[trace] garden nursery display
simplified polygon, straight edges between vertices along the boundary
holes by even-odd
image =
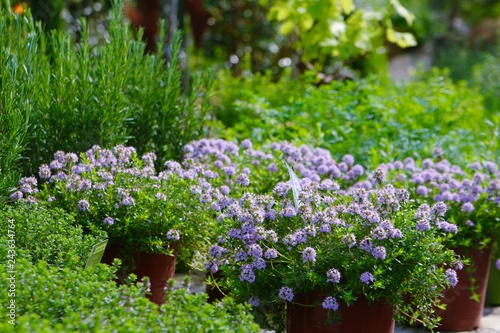
[[[499,1],[484,0],[492,10],[486,14],[478,5],[448,2],[440,7],[428,1],[329,0],[325,1],[204,1],[188,7],[190,17],[202,17],[206,22],[183,24],[183,2],[162,3],[159,21],[159,2],[154,2],[154,32],[141,19],[148,17],[147,0],[134,4],[96,0],[75,1],[51,0],[42,9],[36,1],[18,2],[0,0],[0,255],[0,285],[5,291],[0,298],[0,332],[343,332],[390,333],[401,329],[435,332],[480,330],[485,308],[500,306],[500,134],[498,45],[478,30],[489,16],[500,16]],[[431,46],[434,68],[420,68],[405,82],[394,82],[388,74],[387,65],[395,56],[419,52]],[[191,290],[193,272],[203,276],[205,292]],[[461,43],[468,43],[445,67],[442,62]],[[455,29],[457,20],[468,26],[473,36]],[[451,20],[444,30],[443,17]]]

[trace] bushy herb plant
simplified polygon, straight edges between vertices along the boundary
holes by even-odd
[[[167,162],[167,170],[157,173],[154,168],[155,154],[150,153],[139,158],[133,147],[117,146],[110,150],[95,146],[79,156],[73,153],[57,152],[50,163],[41,165],[39,171],[39,180],[34,177],[22,178],[16,190],[11,196],[11,200],[45,204],[52,208],[61,208],[74,214],[76,222],[83,227],[86,232],[106,231],[110,239],[110,243],[120,244],[125,254],[145,251],[151,253],[170,253],[176,247],[181,258],[188,258],[194,251],[202,249],[212,221],[206,213],[205,205],[192,195],[190,188],[198,183],[194,173],[185,173],[177,162]]]
[[[42,205],[35,205],[21,202],[14,205],[6,205],[0,209],[0,218],[3,222],[0,227],[2,238],[2,243],[7,243],[8,226],[15,225],[12,230],[14,234],[15,248],[20,251],[19,255],[28,257],[31,261],[36,262],[43,260],[56,267],[84,267],[87,259],[91,253],[92,248],[98,241],[106,238],[105,232],[84,235],[81,227],[75,224],[74,216],[57,208],[48,209]]]
[[[408,189],[412,193],[412,198],[423,204],[431,206],[443,201],[448,207],[445,217],[451,222],[457,225],[459,233],[447,241],[452,247],[473,248],[483,248],[491,245],[500,240],[500,171],[497,163],[490,161],[477,161],[464,166],[454,165],[448,160],[444,158],[442,149],[438,148],[435,152],[434,158],[428,158],[421,160],[410,158],[379,166],[387,171],[390,182],[399,187]]]
[[[14,326],[4,319],[0,324],[0,331],[5,332],[96,332],[105,333],[118,332],[210,332],[258,332],[259,328],[254,322],[246,307],[237,304],[229,298],[222,303],[215,305],[207,304],[204,294],[192,295],[185,289],[167,290],[167,303],[160,308],[146,298],[148,287],[146,280],[136,284],[131,283],[134,278],[129,278],[129,283],[117,286],[113,279],[116,268],[101,265],[85,270],[81,268],[59,268],[47,265],[44,261],[33,264],[24,259],[19,259],[17,265],[15,300],[16,316]],[[6,266],[0,265],[0,286],[7,290],[10,276]],[[2,318],[8,318],[8,309],[5,305],[0,311]],[[6,293],[2,293],[1,300],[3,304],[10,304]],[[5,248],[0,245],[0,253]]]
[[[477,91],[468,87],[465,82],[453,83],[444,71],[435,70],[429,74],[422,74],[414,81],[399,85],[374,77],[352,82],[336,82],[318,87],[284,76],[277,83],[265,76],[231,78],[223,75],[217,84],[217,99],[213,100],[216,115],[225,128],[219,134],[226,138],[249,138],[257,142],[287,141],[327,149],[331,152],[334,158],[339,159],[346,154],[352,154],[358,163],[374,168],[384,160],[427,155],[431,153],[434,146],[441,146],[456,160],[466,160],[482,154],[498,154],[498,147],[489,140],[495,136],[495,127],[489,125],[491,119],[482,106],[482,97]]]
[[[462,265],[455,257],[452,251],[444,247],[442,240],[457,232],[456,226],[442,219],[447,205],[415,206],[409,198],[409,192],[389,185],[377,190],[366,190],[362,188],[353,188],[347,191],[334,190],[327,182],[318,183],[305,178],[288,186],[279,182],[271,195],[257,195],[247,193],[222,211],[219,221],[228,226],[228,230],[210,250],[211,259],[206,266],[214,272],[222,271],[224,278],[223,286],[233,294],[257,307],[296,301],[297,296],[306,292],[321,291],[326,295],[317,301],[334,316],[341,303],[350,304],[363,294],[370,300],[385,300],[395,306],[395,314],[398,319],[407,316],[423,322],[428,328],[437,325],[433,306],[440,305],[440,292],[446,288],[457,284],[456,269],[461,269]],[[424,220],[430,225],[428,229],[419,228],[419,220]],[[412,301],[403,302],[409,295]]]
[[[116,1],[110,14],[106,40],[104,44],[93,45],[85,21],[82,21],[82,35],[79,43],[75,44],[69,31],[54,31],[47,33],[35,24],[29,11],[21,15],[13,14],[9,1],[2,0],[0,20],[0,57],[2,84],[0,91],[2,131],[9,120],[8,130],[1,140],[2,148],[8,144],[0,157],[2,172],[7,172],[4,167],[10,167],[23,152],[23,174],[34,174],[39,165],[50,159],[57,150],[84,152],[95,144],[108,147],[127,143],[136,147],[141,155],[154,150],[158,157],[156,164],[157,169],[170,159],[180,160],[182,156],[182,147],[190,141],[203,136],[203,127],[208,115],[207,90],[211,84],[208,75],[194,74],[189,84],[184,87],[179,57],[181,40],[180,33],[176,34],[170,45],[163,45],[163,34],[158,49],[169,48],[169,60],[160,55],[144,55],[144,44],[136,39],[130,25],[123,17],[121,3]]]

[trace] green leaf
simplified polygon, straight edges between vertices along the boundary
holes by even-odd
[[[345,14],[350,14],[355,8],[354,2],[351,0],[340,0],[341,5],[343,10]]]
[[[286,35],[290,34],[295,26],[295,22],[292,20],[287,20],[280,26],[279,30],[280,34],[285,35]]]
[[[398,14],[399,15],[405,19],[408,25],[412,26],[414,19],[415,21],[415,16],[410,12],[403,6],[401,4],[399,1],[400,0],[390,0],[390,2],[391,4]]]
[[[417,44],[415,37],[410,33],[404,33],[398,32],[391,28],[386,29],[386,36],[389,42],[395,43],[397,45],[402,48],[410,47],[412,46],[416,46]]]

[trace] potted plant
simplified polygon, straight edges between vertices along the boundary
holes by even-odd
[[[213,210],[218,213],[222,211],[246,192],[261,194],[270,193],[278,182],[282,188],[288,186],[285,182],[289,177],[289,169],[293,168],[300,176],[315,181],[321,181],[323,187],[331,189],[345,188],[357,181],[364,174],[364,168],[356,163],[351,155],[346,155],[339,161],[334,160],[329,151],[319,148],[312,149],[305,145],[297,146],[288,142],[274,142],[259,149],[255,147],[250,140],[246,139],[239,144],[221,139],[202,139],[188,143],[184,148],[183,167],[196,173],[212,186],[194,187],[195,192],[205,201],[209,201]],[[224,296],[219,292],[215,279],[222,274],[218,272],[215,276],[209,276],[207,287],[210,301],[219,299]],[[224,224],[218,224],[219,231],[213,233],[213,242],[217,243],[217,235],[228,231]],[[203,263],[203,258],[198,261]]]
[[[304,178],[294,185],[278,184],[270,195],[258,195],[247,193],[224,209],[219,220],[229,230],[210,250],[210,260],[206,265],[214,272],[223,271],[222,285],[231,290],[233,296],[246,300],[255,307],[280,309],[286,304],[288,332],[314,331],[321,332],[357,331],[362,332],[393,332],[393,314],[396,319],[408,316],[432,328],[436,323],[432,306],[440,303],[440,293],[444,288],[457,283],[455,268],[462,266],[451,251],[443,247],[442,240],[457,229],[441,217],[447,209],[445,204],[414,206],[406,191],[387,186],[381,189],[367,190],[360,188],[343,191],[333,190],[309,179]],[[411,295],[411,305],[402,301]],[[351,310],[364,311],[353,316]],[[424,222],[430,228],[420,228]]]
[[[208,207],[191,193],[191,188],[199,183],[194,171],[185,172],[177,162],[168,161],[166,170],[157,173],[154,168],[155,156],[152,152],[139,158],[133,147],[117,146],[110,150],[95,146],[80,156],[73,153],[57,152],[53,161],[48,164],[40,166],[39,181],[34,177],[22,178],[15,192],[11,195],[11,199],[41,202],[49,207],[58,207],[74,213],[76,222],[88,231],[103,230],[108,233],[110,249],[118,252],[114,254],[123,259],[138,277],[149,276],[151,280],[152,300],[157,303],[163,303],[163,290],[168,279],[173,276],[177,255],[188,262],[195,251],[199,251],[208,246],[207,239],[212,221],[208,213]]]
[[[444,301],[447,305],[446,310],[440,313],[442,320],[440,324],[440,330],[449,330],[453,331],[472,330],[479,326],[483,311],[491,255],[493,247],[500,237],[500,175],[497,164],[490,161],[472,163],[464,167],[454,165],[444,158],[442,150],[436,149],[434,159],[428,158],[418,162],[411,158],[379,166],[388,172],[389,181],[398,187],[407,188],[410,192],[412,198],[423,204],[433,205],[438,202],[444,202],[448,207],[445,218],[456,225],[459,233],[446,240],[446,244],[456,252],[469,260],[471,264],[459,273],[460,284],[444,293]]]

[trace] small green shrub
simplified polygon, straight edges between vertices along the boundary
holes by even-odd
[[[258,332],[259,328],[248,313],[248,309],[241,305],[237,305],[230,299],[216,305],[207,304],[205,294],[191,295],[184,289],[175,290],[167,293],[168,303],[162,306],[159,312],[157,306],[146,298],[146,281],[138,284],[128,284],[117,287],[113,281],[115,268],[102,265],[86,270],[79,268],[62,268],[52,267],[41,261],[34,265],[23,259],[19,259],[17,265],[15,297],[16,315],[16,325],[14,326],[4,319],[0,324],[0,331],[9,332],[152,332]],[[9,272],[3,264],[0,268],[1,286],[5,290],[9,289]],[[2,304],[9,304],[8,293],[2,293],[0,300]],[[3,305],[0,314],[4,318],[8,318],[8,308]]]
[[[207,75],[194,75],[189,87],[183,88],[181,67],[179,61],[181,35],[177,33],[172,42],[169,61],[158,55],[144,55],[144,43],[135,40],[133,30],[123,17],[121,3],[116,2],[109,18],[108,32],[109,36],[104,45],[93,45],[85,21],[82,21],[82,34],[80,43],[75,44],[69,31],[52,31],[46,34],[40,26],[36,26],[29,12],[24,15],[13,15],[8,0],[1,0],[0,7],[2,14],[0,18],[0,111],[0,128],[9,127],[9,131],[0,141],[0,148],[5,148],[5,153],[0,153],[0,168],[8,167],[24,152],[23,174],[33,174],[41,163],[50,159],[57,150],[82,152],[97,144],[106,148],[127,143],[136,147],[141,155],[154,150],[158,156],[157,167],[170,159],[180,160],[182,156],[182,147],[188,142],[203,136],[203,126],[207,117],[208,108],[206,91],[211,83]],[[16,127],[11,128],[8,122],[14,116],[18,118]],[[159,45],[158,49],[163,50],[165,46]],[[22,140],[28,134],[27,141]]]
[[[34,263],[43,260],[49,264],[58,267],[84,267],[87,259],[91,252],[93,245],[97,243],[100,238],[104,238],[105,233],[96,236],[90,235],[83,235],[81,227],[75,225],[74,216],[65,212],[60,209],[47,209],[40,205],[36,205],[23,203],[19,203],[11,206],[5,206],[0,209],[0,219],[3,223],[0,224],[1,235],[0,240],[6,244],[6,240],[9,230],[9,226],[14,225],[13,230],[15,234],[15,246],[20,252],[20,256],[28,256]]]
[[[32,65],[37,66],[37,61],[35,55],[36,50],[32,47],[24,47],[16,54],[12,54],[9,41],[5,37],[9,35],[14,36],[20,31],[22,26],[29,23],[21,23],[19,17],[5,14],[0,2],[0,9],[2,13],[0,17],[0,204],[5,202],[7,195],[20,178],[20,160],[28,142],[28,131],[33,108],[27,97],[33,93],[33,87],[25,76],[26,67],[20,66],[24,59],[33,59]]]

